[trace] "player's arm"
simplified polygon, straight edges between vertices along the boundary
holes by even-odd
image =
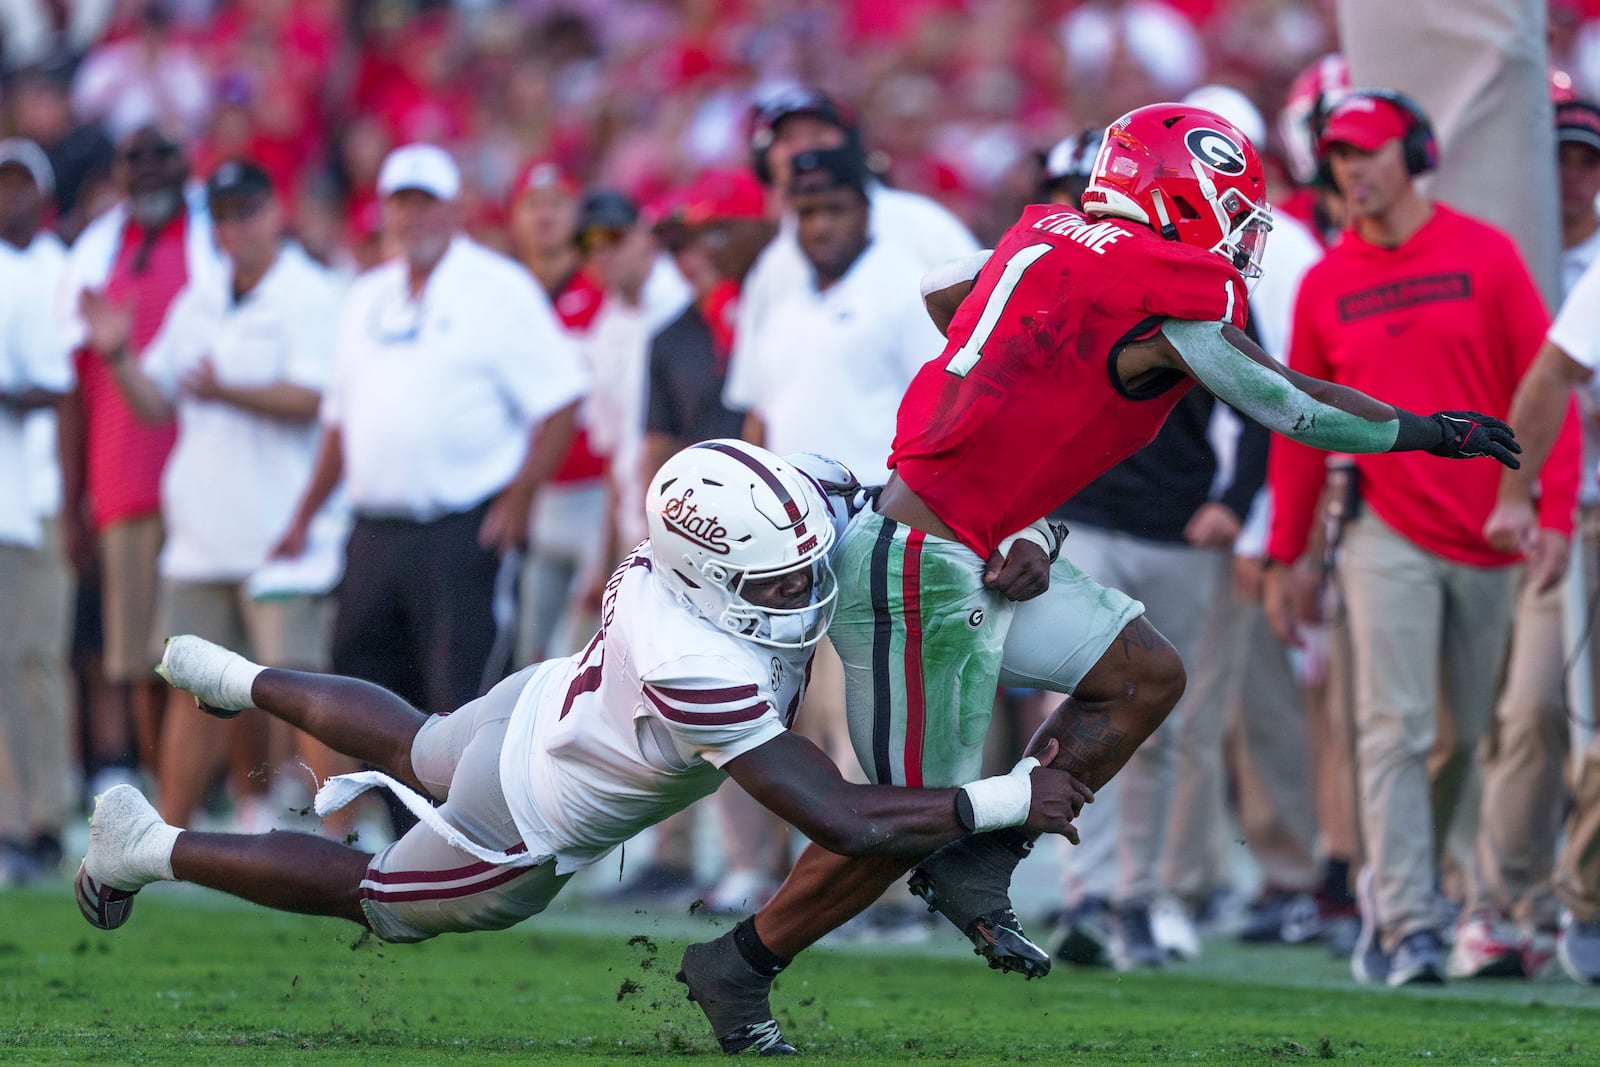
[[[1484,527],[1484,536],[1498,551],[1528,553],[1536,551],[1539,521],[1534,488],[1563,428],[1566,411],[1575,388],[1591,380],[1594,371],[1573,358],[1557,344],[1546,339],[1516,389],[1509,417],[1524,428],[1522,468],[1503,471],[1497,501]]]
[[[1523,454],[1521,469],[1507,470],[1502,476],[1500,496],[1516,495],[1525,500],[1533,495],[1535,485],[1561,431],[1568,403],[1574,389],[1589,382],[1594,373],[1592,369],[1575,360],[1557,344],[1546,339],[1516,390],[1509,417],[1514,425],[1525,427],[1525,433],[1519,437]]]
[[[929,270],[922,278],[921,287],[924,304],[930,317],[942,335],[947,334],[949,325],[961,303],[970,292],[981,269],[992,254],[992,250],[983,250],[968,256],[961,257]]]
[[[1023,760],[1008,774],[980,780],[960,788],[920,789],[847,783],[834,764],[817,746],[799,735],[786,731],[726,763],[726,772],[755,799],[825,849],[840,855],[922,856],[966,834],[1022,825],[1036,833],[1061,833],[1076,843],[1078,838],[1071,821],[1083,804],[1092,801],[1092,792],[1067,773],[1043,766],[1032,757]],[[1037,755],[1048,764],[1055,753],[1046,749]]]
[[[1509,426],[1497,419],[1467,411],[1441,411],[1424,417],[1386,404],[1353,389],[1301,374],[1281,365],[1230,323],[1168,319],[1144,350],[1142,361],[1146,370],[1165,366],[1183,371],[1219,398],[1278,434],[1319,449],[1356,454],[1420,450],[1448,458],[1491,457],[1512,468],[1519,466],[1514,454],[1521,451]],[[1131,367],[1119,360],[1119,371],[1126,381],[1142,362],[1138,356]]]

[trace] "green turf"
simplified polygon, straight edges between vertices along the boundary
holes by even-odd
[[[386,946],[360,937],[353,926],[233,905],[210,893],[161,888],[142,895],[132,923],[111,934],[84,925],[65,887],[43,890],[0,892],[0,1062],[425,1064],[514,1058],[522,1063],[647,1061],[715,1056],[700,1016],[671,979],[683,942],[715,929],[690,917],[566,909],[505,933],[448,937],[417,946]],[[1460,983],[1438,990],[1387,992],[1355,988],[1341,964],[1317,949],[1247,949],[1212,942],[1203,961],[1156,974],[1125,976],[1063,969],[1034,984],[995,975],[946,940],[927,950],[818,949],[780,979],[775,1001],[784,1030],[814,1061],[851,1063],[960,1062],[1259,1064],[1323,1058],[1362,1064],[1600,1063],[1600,991],[1566,982]]]

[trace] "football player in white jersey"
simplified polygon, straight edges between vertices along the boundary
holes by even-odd
[[[265,668],[192,635],[170,639],[159,671],[216,716],[256,706],[379,769],[331,779],[318,794],[316,810],[324,815],[373,785],[391,788],[423,821],[376,856],[306,833],[239,835],[190,832],[165,824],[135,788],[122,785],[98,797],[88,850],[76,879],[79,910],[102,930],[124,924],[140,888],[159,880],[190,881],[279,909],[351,919],[389,942],[419,941],[440,933],[506,928],[543,910],[572,873],[733,778],[761,802],[828,850],[847,855],[921,856],[970,832],[1015,826],[1077,838],[1071,820],[1091,793],[1068,774],[1044,768],[1054,753],[1023,760],[1010,773],[942,791],[846,783],[826,754],[788,729],[801,700],[813,648],[828,627],[836,591],[830,555],[860,487],[843,466],[812,456],[784,459],[740,441],[710,441],[676,454],[654,477],[647,503],[650,538],[625,559],[606,585],[600,630],[582,654],[529,667],[452,714],[428,717],[378,686],[348,678]],[[778,965],[747,920],[720,940],[694,949],[679,976],[713,1022],[724,1051],[791,1052],[766,1007],[740,994],[752,975]],[[762,1022],[717,1027],[718,1019],[751,1019]]]

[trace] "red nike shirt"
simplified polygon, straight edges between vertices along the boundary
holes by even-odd
[[[1350,230],[1304,278],[1297,299],[1290,366],[1297,371],[1354,388],[1385,402],[1424,415],[1440,410],[1469,410],[1505,419],[1517,386],[1540,347],[1549,321],[1543,301],[1511,238],[1493,227],[1437,203],[1432,218],[1398,249],[1369,244]],[[1408,541],[1447,560],[1478,566],[1502,566],[1517,560],[1490,547],[1481,532],[1497,497],[1501,466],[1489,460],[1448,461],[1420,451],[1356,456],[1364,504]],[[1268,471],[1275,506],[1268,551],[1273,558],[1291,562],[1304,551],[1324,479],[1325,453],[1286,439],[1274,440]],[[1541,524],[1570,536],[1580,457],[1576,409],[1574,404],[1542,475]]]

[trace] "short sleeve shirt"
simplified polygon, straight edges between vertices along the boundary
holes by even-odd
[[[410,291],[404,264],[386,263],[356,280],[344,305],[336,344],[334,374],[321,411],[322,422],[342,431],[345,484],[350,503],[358,513],[425,520],[470,509],[506,487],[523,462],[533,425],[586,394],[590,378],[573,341],[559,328],[546,297],[521,266],[463,237],[456,237],[416,297]]]

